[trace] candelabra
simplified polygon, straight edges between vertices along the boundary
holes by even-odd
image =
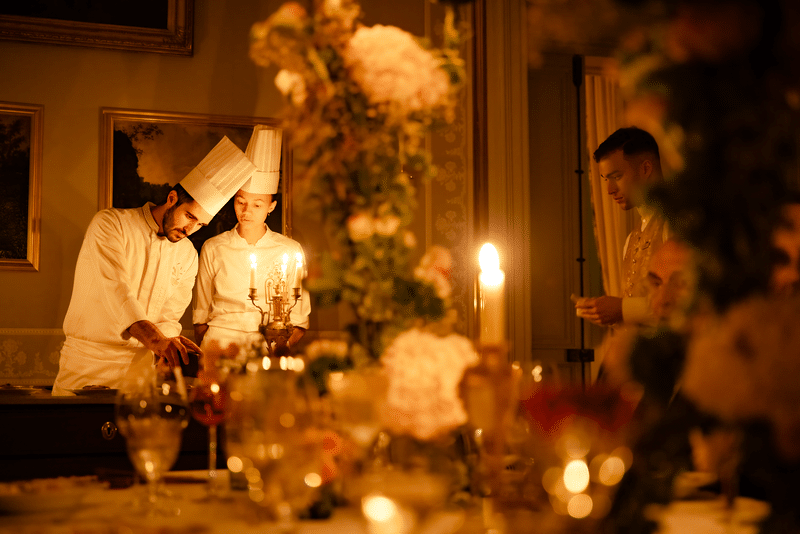
[[[272,281],[268,281],[265,285],[265,291],[267,298],[267,306],[263,309],[256,303],[257,297],[257,290],[253,286],[249,290],[248,298],[261,314],[259,331],[266,342],[269,357],[275,356],[279,348],[285,347],[294,329],[290,319],[290,313],[301,297],[301,289],[297,287],[292,288],[291,302],[285,282],[281,282],[272,295]]]

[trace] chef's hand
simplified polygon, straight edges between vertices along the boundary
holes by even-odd
[[[179,366],[182,360],[185,364],[189,363],[188,353],[193,352],[203,354],[199,347],[189,339],[183,336],[178,336],[170,338],[164,336],[156,326],[151,321],[143,320],[133,324],[127,329],[131,336],[141,341],[144,346],[153,352],[157,361],[162,360],[171,368]]]
[[[602,326],[608,326],[622,322],[622,299],[618,297],[608,296],[601,296],[594,298],[584,298],[578,299],[575,305],[577,316],[585,319],[595,324]]]
[[[185,364],[189,364],[188,352],[194,352],[201,355],[200,349],[194,342],[187,338],[181,335],[170,338],[164,338],[160,341],[151,349],[157,360],[163,359],[171,369],[180,365],[181,361]]]

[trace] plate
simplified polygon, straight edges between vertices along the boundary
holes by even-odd
[[[118,390],[110,388],[98,389],[74,389],[68,390],[77,395],[84,396],[109,395],[116,395]]]

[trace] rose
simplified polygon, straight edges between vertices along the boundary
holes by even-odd
[[[299,74],[282,68],[277,74],[275,80],[275,85],[284,96],[290,96],[293,104],[297,106],[302,105],[307,96],[305,83],[303,77]]]
[[[376,25],[372,27],[361,27],[354,34],[343,53],[343,59],[353,78],[372,104],[391,103],[398,105],[404,112],[430,109],[442,103],[449,90],[449,83],[447,75],[440,67],[440,62],[431,53],[420,46],[411,35],[396,27]]]
[[[419,265],[414,271],[415,278],[429,283],[433,285],[439,298],[445,299],[449,297],[451,292],[451,286],[450,282],[452,265],[452,257],[448,249],[440,246],[432,246],[421,260]]]
[[[361,213],[356,213],[348,217],[346,221],[346,224],[349,236],[352,241],[357,242],[363,241],[372,236],[375,230],[374,226],[374,222],[372,218],[363,212]]]
[[[308,19],[308,14],[303,6],[296,2],[286,2],[267,20],[276,26],[282,26],[299,27],[306,23]]]
[[[399,217],[392,215],[388,215],[383,217],[376,219],[374,223],[376,233],[385,236],[390,236],[396,233],[401,223],[401,221]]]

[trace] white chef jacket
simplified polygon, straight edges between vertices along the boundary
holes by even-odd
[[[238,225],[231,230],[207,240],[201,250],[193,303],[193,324],[209,324],[209,330],[203,340],[205,346],[208,337],[217,336],[213,332],[223,333],[226,345],[228,340],[234,341],[239,333],[256,333],[261,322],[261,314],[248,298],[250,282],[251,254],[256,254],[257,265],[255,281],[257,292],[256,304],[266,311],[265,295],[268,282],[272,282],[272,288],[277,287],[282,277],[283,254],[288,254],[286,281],[290,298],[295,279],[296,253],[303,254],[301,244],[266,227],[266,234],[252,246],[238,234]],[[310,300],[308,292],[303,290],[301,296],[290,313],[290,320],[293,325],[307,329],[309,324]],[[303,255],[303,266],[307,265]]]
[[[191,293],[197,270],[197,253],[188,238],[172,244],[166,237],[157,236],[158,226],[151,213],[152,202],[142,207],[134,209],[107,209],[96,213],[88,228],[77,260],[72,296],[64,322],[65,342],[61,352],[58,375],[54,385],[54,394],[68,394],[63,390],[80,388],[90,384],[118,387],[131,368],[140,365],[153,365],[152,353],[126,331],[136,321],[149,320],[167,337],[176,337],[181,331],[180,319],[191,300]]]

